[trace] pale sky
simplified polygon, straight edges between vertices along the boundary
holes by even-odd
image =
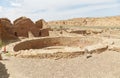
[[[88,17],[96,17],[111,16],[120,15],[120,0],[0,0],[0,18],[2,17],[6,17],[13,21],[14,20],[19,17],[21,16],[25,16],[30,18],[34,21],[35,21],[42,18],[48,21],[53,20],[69,19],[71,18]]]

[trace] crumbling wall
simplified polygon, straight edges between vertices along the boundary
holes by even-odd
[[[16,37],[12,34],[12,29],[11,31],[12,26],[10,25],[12,25],[8,19],[6,19],[2,18],[1,20],[0,18],[0,38],[2,41],[13,40],[18,38]]]
[[[85,48],[84,50],[83,50],[72,52],[65,52],[67,51],[63,52],[65,51],[60,52],[60,51],[51,53],[49,52],[44,53],[42,52],[43,53],[37,52],[35,52],[31,50],[32,51],[27,50],[29,51],[23,51],[23,50],[18,52],[14,54],[14,56],[22,58],[35,58],[46,59],[50,58],[48,59],[53,59],[57,60],[63,58],[72,58],[85,55],[86,57],[87,58],[89,57],[87,56],[86,55],[86,54],[90,54],[90,57],[92,57],[92,54],[96,53],[94,54],[99,54],[106,51],[108,48],[108,46],[107,45],[103,45],[101,48],[101,46],[93,49],[90,51],[86,52]]]
[[[48,36],[49,36],[49,30],[51,29],[48,28],[44,28],[46,29],[40,29],[39,34],[39,36],[43,37]]]
[[[35,26],[40,29],[45,28],[43,29],[48,28],[47,22],[43,19],[41,19],[35,22]]]
[[[80,37],[54,37],[52,38],[46,38],[31,40],[25,41],[20,43],[16,45],[15,44],[14,50],[17,51],[22,50],[37,49],[43,48],[51,46],[70,46],[81,47],[82,48],[89,45],[95,44],[95,43],[100,41],[101,40],[94,38],[95,39],[91,39],[86,37],[87,38],[82,37],[84,38]]]
[[[35,37],[42,37],[49,36],[49,29],[47,24],[43,19],[36,22],[36,24],[34,24],[34,22],[29,18],[25,17],[21,17],[17,19],[16,19],[13,24],[12,24],[10,20],[6,18],[0,18],[0,38],[4,40],[16,39],[20,37],[28,37],[29,36],[29,32],[31,32],[31,34]]]
[[[17,19],[14,21],[14,33],[17,33],[16,37],[17,36],[29,37],[28,36],[28,32],[31,31],[34,36],[38,36],[39,31],[40,30],[36,28],[34,23],[33,23],[31,19],[25,17],[21,17]]]
[[[71,33],[73,33],[85,35],[95,34],[99,34],[103,32],[103,30],[75,30],[70,32]]]

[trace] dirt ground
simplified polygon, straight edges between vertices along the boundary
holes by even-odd
[[[102,33],[95,34],[93,33],[87,36],[93,36],[97,38],[101,38],[105,42],[110,42],[110,43],[107,50],[101,53],[97,54],[91,54],[93,55],[89,57],[91,58],[87,58],[86,55],[80,56],[79,56],[72,58],[51,59],[47,58],[48,59],[30,58],[20,58],[3,54],[2,53],[3,60],[0,61],[0,78],[120,78],[120,41],[120,30],[113,30],[115,31],[110,30]],[[72,35],[76,36],[80,35],[81,37],[81,34],[73,34],[65,32],[64,36],[67,35]],[[51,33],[55,35],[54,36],[58,35],[58,33]],[[86,36],[86,33],[85,35],[82,36]],[[61,35],[60,33],[59,35]]]
[[[7,60],[0,61],[2,62],[0,63],[4,64],[7,70],[7,72],[9,75],[10,73],[9,78],[120,78],[120,53],[113,51],[107,51],[105,52],[100,54],[96,54],[92,56],[92,57],[88,59],[84,56],[74,58],[70,59],[61,59],[57,60],[51,59],[33,59],[19,58],[11,57]]]

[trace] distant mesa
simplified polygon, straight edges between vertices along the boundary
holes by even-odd
[[[93,17],[89,18],[75,18],[66,20],[52,21],[48,22],[48,25],[53,26],[120,26],[120,16],[112,16],[110,17],[106,17],[92,18]]]

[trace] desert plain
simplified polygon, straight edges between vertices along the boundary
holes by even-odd
[[[0,78],[120,78],[120,16],[115,16],[111,17],[91,18],[77,18],[65,20],[53,21],[46,21],[42,19],[39,20],[34,23],[32,20],[26,17],[21,17],[17,19],[12,23],[9,19],[5,18],[1,18],[0,21],[0,31],[1,47],[0,74]]]

